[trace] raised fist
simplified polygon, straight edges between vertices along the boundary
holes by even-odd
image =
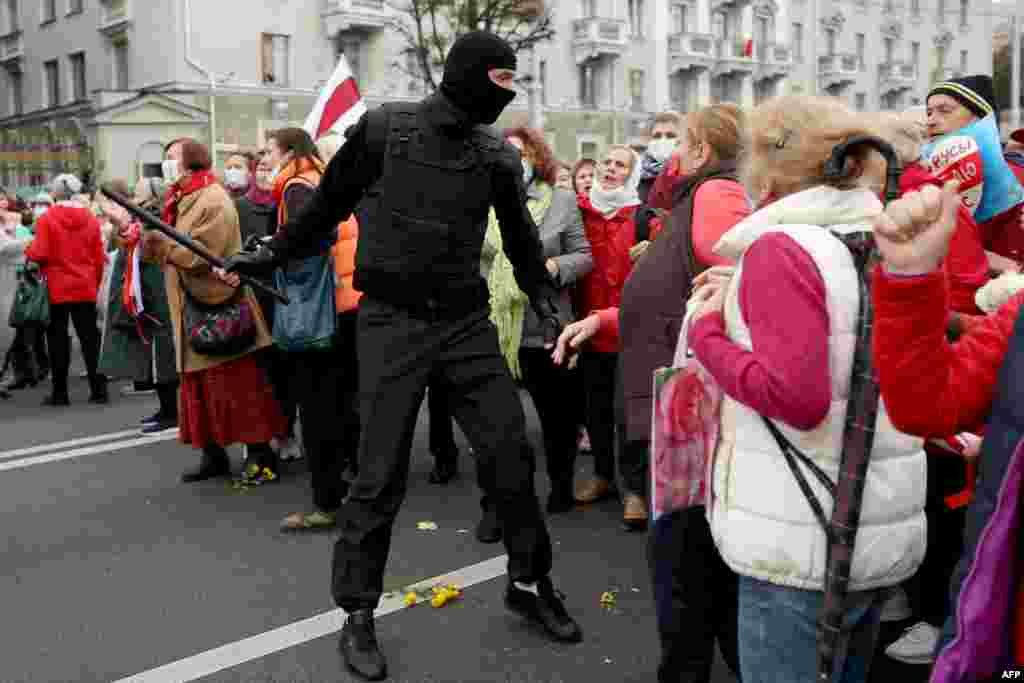
[[[877,246],[883,258],[886,270],[894,274],[915,275],[930,273],[939,267],[948,250],[949,241],[956,228],[959,199],[956,182],[949,182],[940,190],[933,186],[926,186],[921,191],[909,193],[888,205],[883,213],[874,222],[874,232]]]

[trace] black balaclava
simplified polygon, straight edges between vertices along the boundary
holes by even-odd
[[[516,69],[517,63],[515,52],[507,42],[494,34],[480,31],[465,34],[458,39],[448,53],[440,91],[461,110],[469,116],[473,123],[493,124],[507,105],[515,98],[516,93],[501,87],[491,81],[487,73],[492,69]]]

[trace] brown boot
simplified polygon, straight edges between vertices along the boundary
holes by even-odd
[[[623,527],[626,531],[643,531],[647,526],[649,515],[647,505],[644,499],[634,494],[627,494],[624,498]]]
[[[576,488],[575,495],[575,499],[578,503],[585,504],[593,503],[609,497],[613,494],[612,484],[608,480],[598,477],[594,477],[583,482]]]

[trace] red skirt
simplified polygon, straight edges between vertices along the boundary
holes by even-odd
[[[254,444],[269,442],[274,435],[286,433],[288,424],[273,394],[265,373],[255,355],[251,355],[204,370],[182,374],[179,398],[179,440],[196,448],[202,448],[211,444],[225,446],[237,443]]]

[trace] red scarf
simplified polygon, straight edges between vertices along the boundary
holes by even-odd
[[[183,177],[171,186],[161,214],[162,220],[171,226],[175,226],[178,216],[178,204],[184,197],[211,185],[217,184],[217,180],[211,169],[195,171]]]

